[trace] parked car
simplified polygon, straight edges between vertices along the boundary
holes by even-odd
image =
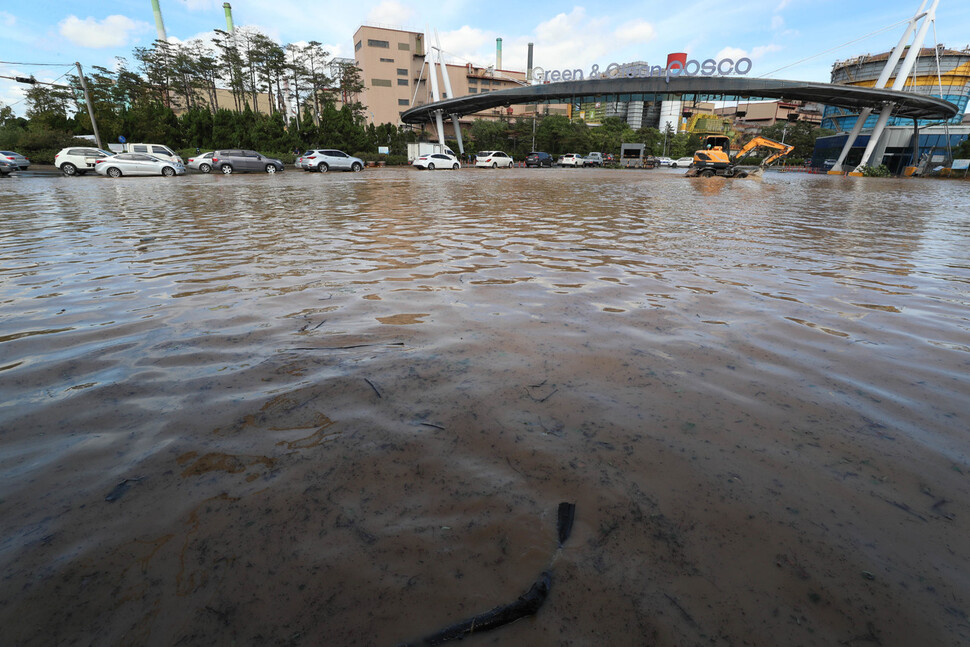
[[[69,147],[61,150],[55,155],[54,164],[63,174],[69,176],[82,175],[95,169],[96,160],[112,156],[114,153],[93,147]]]
[[[11,151],[0,151],[0,157],[17,166],[21,170],[27,170],[30,165],[29,159],[18,153]]]
[[[671,162],[669,167],[674,168],[683,167],[685,168],[690,166],[693,162],[693,158],[685,156]]]
[[[589,166],[594,167],[603,165],[603,157],[602,153],[596,152],[590,152],[583,160],[583,166]]]
[[[303,170],[325,172],[332,170],[340,170],[358,172],[364,168],[364,163],[362,159],[351,156],[339,150],[331,149],[308,150],[302,157]]]
[[[236,172],[264,171],[268,173],[274,173],[285,170],[283,163],[277,159],[266,157],[255,151],[242,149],[215,150],[212,159],[212,168],[217,169],[224,174],[230,174]]]
[[[580,154],[574,153],[561,155],[558,161],[558,165],[562,167],[568,166],[579,167],[583,166],[584,160]]]
[[[527,167],[551,167],[554,163],[552,156],[544,152],[529,152],[524,160]]]
[[[501,151],[482,151],[476,155],[476,159],[475,166],[481,168],[493,168],[504,167],[509,168],[513,166],[513,158]]]
[[[660,166],[670,166],[673,162],[674,161],[670,158],[665,156],[662,156],[657,158]]]
[[[115,149],[119,152],[135,153],[146,154],[160,159],[169,161],[180,164],[184,164],[183,160],[174,150],[167,146],[162,144],[142,143],[131,143],[127,142],[123,144],[110,144],[109,148]]]
[[[108,157],[96,160],[95,170],[98,174],[116,178],[125,175],[161,175],[170,177],[185,174],[185,166],[180,162],[159,158],[143,153],[121,153]]]
[[[435,153],[420,156],[412,162],[412,166],[418,169],[436,170],[436,168],[441,169],[452,169],[456,170],[460,168],[460,162],[457,157],[443,153]]]
[[[212,169],[212,158],[215,152],[208,152],[195,157],[189,158],[186,168],[190,168],[196,170],[198,170],[203,173],[210,173]]]
[[[0,158],[0,177],[4,177],[8,175],[12,172],[18,171],[19,169],[16,165],[9,161],[4,158]]]

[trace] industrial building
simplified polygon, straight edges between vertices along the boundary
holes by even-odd
[[[366,117],[372,123],[401,124],[400,114],[410,108],[432,102],[431,63],[436,54],[437,43],[426,43],[426,34],[384,27],[363,25],[354,33],[354,59],[361,72],[364,90],[360,100],[366,107]],[[445,88],[450,87],[454,96],[485,94],[528,84],[528,72],[502,69],[500,37],[496,45],[496,59],[494,65],[483,67],[470,62],[460,65],[446,63],[441,65],[448,75],[448,85],[442,84]],[[517,105],[490,109],[463,119],[461,125],[468,125],[476,118],[522,117],[535,115],[539,110],[537,106]],[[566,106],[540,106],[542,114],[566,113]],[[442,89],[442,98],[449,98],[447,90]]]

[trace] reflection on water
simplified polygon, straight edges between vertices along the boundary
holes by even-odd
[[[0,621],[13,644],[211,644],[228,636],[240,644],[387,645],[419,637],[516,598],[552,563],[553,591],[537,617],[504,628],[481,644],[699,644],[719,635],[725,643],[828,645],[853,641],[953,644],[969,640],[967,397],[970,343],[967,187],[960,183],[770,174],[761,181],[689,180],[671,171],[537,170],[434,172],[388,169],[349,174],[124,179],[19,177],[0,182],[3,230],[0,240],[0,497]],[[556,552],[556,507],[561,500],[578,503],[573,538]]]

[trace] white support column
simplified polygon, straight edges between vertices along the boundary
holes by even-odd
[[[923,11],[928,0],[922,0],[921,5],[910,21],[904,33],[890,55],[874,86],[877,89],[884,88],[901,57],[906,44],[915,30],[919,20],[926,15]],[[864,108],[851,132],[836,163],[829,172],[837,175],[842,172],[842,167],[846,158],[863,127],[865,122],[872,113],[872,108]]]
[[[438,50],[429,48],[427,59],[429,63],[429,77],[431,82],[432,98],[434,102],[440,101],[440,97],[435,59],[435,52]],[[445,147],[445,140],[442,114],[442,110],[435,110],[435,117],[439,143]]]
[[[925,39],[926,33],[931,22],[935,20],[935,12],[940,0],[934,0],[930,9],[923,17],[923,21],[913,43],[908,52],[893,83],[892,90],[901,90],[914,66]],[[891,102],[883,108],[859,165],[860,167],[867,165],[879,139],[883,132],[890,116],[896,105]]]
[[[437,30],[435,30],[436,49],[438,53],[439,59],[445,91],[449,99],[454,98],[446,65],[441,60],[440,42]],[[459,154],[464,154],[463,142],[459,122],[458,115],[452,114],[451,116],[459,149]],[[440,143],[444,144],[444,140]]]

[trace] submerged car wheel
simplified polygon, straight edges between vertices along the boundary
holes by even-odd
[[[113,178],[119,178],[122,174],[121,170],[116,167],[111,167],[106,170],[107,175]]]
[[[199,168],[200,172],[207,174],[211,172],[211,165],[204,163],[199,165]]]
[[[497,169],[497,162],[493,162],[492,167],[493,169]]]
[[[272,174],[276,173],[278,169],[277,169],[275,165],[271,164],[267,164],[265,168],[266,173]]]
[[[457,163],[455,163],[452,168],[454,169],[452,170],[458,170],[460,167],[461,166]]]
[[[62,173],[67,176],[73,176],[77,174],[77,167],[73,164],[69,162],[65,162],[61,167]]]
[[[435,167],[433,163],[429,163],[427,167],[428,169],[428,170],[432,171],[436,168]]]
[[[328,164],[324,163],[320,163],[317,168],[318,172],[324,173],[328,172],[329,168]]]
[[[229,164],[225,164],[220,167],[221,172],[224,174],[228,175],[233,173],[233,167]]]
[[[161,172],[163,176],[167,177],[171,177],[175,175],[176,173],[174,168],[168,166],[164,167],[163,167]]]
[[[354,162],[352,165],[351,170],[354,172],[358,172],[362,170],[362,166],[359,162]]]

